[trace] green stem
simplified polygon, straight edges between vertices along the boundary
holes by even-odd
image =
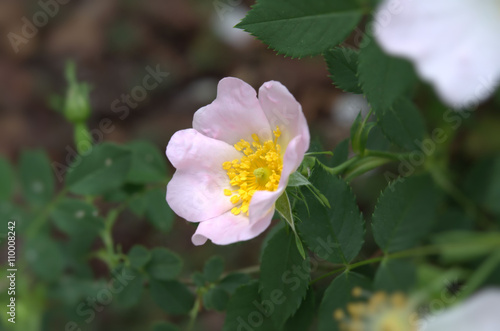
[[[100,235],[105,247],[105,255],[104,260],[108,265],[110,269],[114,269],[118,263],[119,257],[115,252],[114,243],[112,236],[112,230],[116,220],[121,211],[125,208],[126,204],[123,204],[109,211],[106,217],[105,222],[105,228],[101,231]]]
[[[431,246],[426,246],[407,250],[386,255],[358,262],[350,265],[346,265],[321,276],[311,281],[310,284],[311,285],[323,279],[333,275],[337,273],[342,272],[346,270],[352,270],[362,266],[374,263],[380,262],[386,259],[396,259],[400,258],[420,256],[427,255],[433,255],[439,253],[441,247],[434,245],[429,245]]]
[[[57,205],[60,201],[67,193],[67,189],[62,189],[59,193],[50,203],[45,206],[45,207],[40,213],[34,220],[29,227],[26,232],[26,237],[31,237],[38,233],[38,232],[43,225],[45,223],[51,212]]]
[[[346,171],[350,171],[349,180],[366,172],[393,161],[400,161],[409,157],[410,153],[394,153],[381,151],[365,150],[363,155],[357,155],[335,167],[329,167],[322,164],[323,168],[331,174],[340,175]]]
[[[192,309],[189,314],[190,318],[189,323],[187,329],[187,331],[192,331],[194,328],[195,322],[201,307],[201,295],[199,294],[197,294],[197,299],[196,297],[195,303]]]
[[[319,152],[311,152],[305,153],[305,156],[320,155],[328,155],[332,156],[334,155],[333,152],[329,151],[323,151]]]
[[[260,271],[261,266],[259,265],[254,265],[256,266],[252,266],[229,272],[222,275],[222,278],[226,276],[231,273],[237,273],[250,274],[259,273]]]
[[[365,161],[358,166],[349,171],[346,176],[346,181],[350,181],[356,177],[357,177],[369,171],[379,167],[383,165],[393,161],[394,160],[384,158],[374,157],[376,158],[368,157],[364,159]]]
[[[395,161],[402,161],[402,159],[407,159],[410,155],[410,153],[395,153],[382,151],[370,150],[365,150],[364,155],[365,156],[371,156],[384,158],[389,159]]]
[[[322,165],[325,170],[331,174],[338,175],[339,175],[352,165],[362,159],[360,156],[354,156],[354,157],[335,167],[330,167],[323,165]]]

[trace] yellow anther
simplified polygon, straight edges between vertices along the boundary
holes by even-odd
[[[352,295],[355,297],[361,297],[363,293],[363,291],[361,287],[357,286],[352,289]]]
[[[347,310],[352,317],[353,319],[360,318],[365,310],[366,310],[366,308],[365,304],[361,303],[349,303],[347,306]]]
[[[339,324],[339,329],[343,331],[417,331],[418,319],[418,315],[411,312],[413,308],[409,303],[409,301],[404,293],[396,293],[389,295],[385,292],[379,291],[372,295],[368,302],[352,302],[347,304],[346,309],[347,315],[343,309],[338,309],[333,312],[333,317]],[[352,291],[353,297],[367,296],[368,292],[359,287],[355,287]]]
[[[405,307],[407,303],[407,299],[405,295],[404,294],[400,292],[395,292],[391,297],[391,301],[392,305],[396,308],[403,308]]]
[[[275,139],[261,142],[257,134],[252,134],[253,141],[251,143],[242,139],[234,145],[235,149],[243,154],[242,158],[224,162],[222,167],[226,172],[231,184],[235,190],[224,190],[225,196],[231,196],[230,201],[234,204],[241,204],[232,208],[231,212],[236,215],[243,213],[248,215],[248,211],[251,199],[256,191],[261,190],[275,191],[278,187],[283,167],[281,148],[277,143],[277,138],[282,134],[278,126],[274,132]]]
[[[338,321],[342,321],[345,317],[344,311],[341,309],[336,309],[333,315],[335,320],[336,319]]]
[[[377,310],[380,306],[380,305],[386,301],[387,297],[386,293],[381,291],[380,292],[376,292],[371,298],[369,302],[369,308],[372,312],[373,311]]]
[[[278,126],[277,126],[275,131],[273,131],[274,136],[277,138],[279,138],[281,136],[281,132]]]
[[[229,196],[233,195],[232,194],[232,191],[228,189],[224,189],[224,195]]]

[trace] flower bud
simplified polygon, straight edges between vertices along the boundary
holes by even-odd
[[[76,82],[76,71],[74,63],[68,63],[66,69],[66,75],[69,86],[66,93],[66,98],[65,98],[63,111],[64,115],[68,121],[74,124],[83,122],[89,118],[91,112],[89,94],[90,88],[88,84]]]

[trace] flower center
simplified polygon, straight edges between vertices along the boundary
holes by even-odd
[[[244,213],[248,216],[248,211],[251,199],[255,192],[260,190],[275,191],[278,187],[283,166],[281,154],[281,146],[276,142],[282,133],[277,126],[273,132],[275,139],[262,142],[256,134],[252,135],[253,142],[249,142],[243,139],[234,145],[236,150],[245,154],[239,159],[225,162],[221,165],[226,171],[233,189],[225,189],[224,194],[230,197],[230,201],[235,205],[231,211],[235,216]]]
[[[378,292],[371,295],[368,302],[358,302],[347,304],[347,315],[343,310],[339,309],[335,311],[333,316],[340,324],[340,330],[345,331],[417,331],[416,323],[412,323],[416,317],[412,311],[411,306],[406,296],[401,293],[395,293],[389,296],[384,292]],[[362,290],[356,287],[353,291],[354,296],[362,296]]]

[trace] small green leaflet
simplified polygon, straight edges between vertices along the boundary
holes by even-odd
[[[355,287],[360,287],[365,290],[371,290],[371,283],[369,279],[364,276],[354,272],[344,272],[344,273],[336,277],[330,284],[325,292],[319,308],[319,326],[318,331],[339,331],[340,329],[338,321],[334,320],[333,316],[334,310],[341,309],[345,310],[348,303],[355,301],[355,299],[352,294],[352,289]]]
[[[331,175],[321,167],[315,167],[310,179],[311,183],[328,198],[330,208],[320,203],[312,192],[303,190],[309,207],[308,209],[303,202],[297,201],[296,208],[298,217],[301,221],[297,225],[300,234],[311,251],[322,258],[334,263],[348,263],[357,256],[364,242],[364,222],[351,189],[344,180],[335,175]]]
[[[123,184],[129,171],[132,159],[132,154],[130,149],[109,143],[104,143],[94,147],[90,154],[76,161],[67,172],[66,183],[72,193],[84,195],[98,195],[117,188]]]
[[[306,294],[307,289],[309,285],[310,269],[309,259],[301,256],[301,253],[297,250],[295,242],[295,234],[287,233],[286,228],[277,232],[269,241],[264,249],[262,259],[260,280],[262,291],[262,299],[266,301],[276,302],[273,314],[270,316],[278,330],[282,326],[286,319],[296,312]],[[303,271],[298,277],[296,267]],[[278,299],[280,296],[282,300]]]
[[[396,100],[392,106],[377,112],[378,124],[386,138],[391,142],[407,150],[411,151],[415,150],[420,152],[425,133],[425,124],[421,114],[416,106],[412,102],[403,97]]]
[[[364,93],[359,85],[358,72],[358,59],[359,55],[357,51],[350,48],[340,47],[336,47],[324,53],[324,57],[327,64],[330,75],[330,77],[335,85],[343,91],[358,94]]]
[[[389,253],[410,248],[414,246],[426,235],[431,231],[436,219],[437,209],[440,199],[440,192],[436,189],[432,180],[429,176],[413,176],[389,185],[383,192],[380,197],[373,215],[372,227],[375,240],[378,245],[385,253]]]
[[[368,44],[360,50],[358,71],[360,83],[369,103],[370,103],[376,113],[386,110],[391,107],[396,100],[410,89],[416,81],[416,76],[412,67],[409,62],[399,58],[392,57],[383,52],[373,39],[370,38]]]
[[[255,36],[280,54],[293,57],[301,57],[319,54],[341,43],[357,25],[362,16],[362,12],[355,1],[331,0],[317,0],[313,1],[295,0],[258,0],[248,14],[236,27],[243,29]]]

